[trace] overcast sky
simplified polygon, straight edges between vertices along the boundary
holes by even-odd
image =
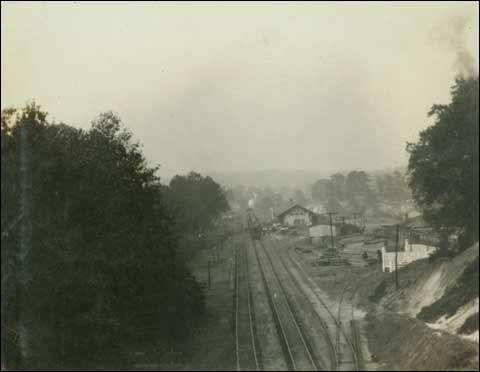
[[[432,103],[446,103],[456,74],[478,73],[479,20],[477,3],[369,4],[319,3],[243,4],[210,3],[206,4],[124,4],[22,3],[2,2],[1,23],[1,107],[21,106],[33,98],[57,121],[85,128],[101,112],[112,110],[118,113],[144,147],[147,159],[153,164],[160,164],[166,173],[186,171],[288,169],[326,170],[373,169],[406,165],[405,142],[417,140],[418,132],[430,124],[426,115]]]

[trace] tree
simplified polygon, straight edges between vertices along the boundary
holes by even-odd
[[[404,202],[412,197],[410,188],[409,188],[407,175],[397,169],[395,171],[377,175],[376,178],[376,182],[378,197],[382,200],[387,203],[392,204],[398,207]]]
[[[230,209],[225,192],[219,184],[214,181],[211,177],[204,177],[197,173],[192,172],[185,176],[176,175],[169,184],[169,197],[178,218],[189,233],[196,234],[202,233],[210,227],[216,218]]]
[[[159,185],[156,169],[148,166],[138,145],[116,115],[108,113],[99,116],[88,131],[48,122],[46,113],[33,103],[14,115],[11,110],[2,112],[2,232],[9,226],[8,234],[2,237],[2,322],[8,322],[20,335],[18,345],[21,352],[16,369],[51,370],[104,368],[108,369],[129,363],[132,348],[147,344],[165,348],[189,331],[204,309],[203,291],[176,255],[177,242],[176,223],[164,200],[165,189]],[[12,280],[4,279],[4,257],[8,263],[7,273],[13,273]],[[8,306],[4,307],[4,298],[9,298]]]
[[[407,150],[410,154],[408,171],[410,176],[410,185],[413,191],[414,198],[419,206],[423,209],[426,220],[441,230],[457,230],[461,235],[461,244],[463,248],[478,239],[479,211],[479,161],[479,79],[475,78],[457,78],[455,84],[451,90],[452,102],[447,105],[433,105],[428,115],[435,117],[435,124],[420,133],[420,140],[416,143],[407,143]]]
[[[315,201],[319,202],[323,202],[328,199],[331,189],[331,181],[328,179],[321,179],[317,181],[312,185],[312,197]]]
[[[305,195],[300,189],[296,189],[294,192],[293,199],[295,203],[303,206],[306,204],[307,200],[306,196]]]
[[[347,189],[346,179],[344,175],[340,173],[335,173],[330,177],[331,183],[330,196],[334,198],[339,201],[345,200]]]
[[[343,213],[344,209],[342,205],[345,195],[345,177],[339,173],[331,175],[330,179],[321,179],[314,183],[312,187],[312,197],[315,201],[320,202],[327,211],[339,213]]]
[[[350,212],[355,213],[365,213],[366,209],[372,204],[373,200],[373,194],[370,188],[369,181],[370,183],[369,177],[366,172],[362,171],[352,171],[347,175],[346,184],[346,197],[349,206]]]

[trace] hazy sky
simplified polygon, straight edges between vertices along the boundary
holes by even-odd
[[[165,172],[221,170],[294,169],[375,169],[406,164],[405,143],[416,140],[419,131],[429,124],[426,114],[433,103],[448,103],[449,89],[458,73],[478,72],[479,19],[477,3],[346,4],[326,3],[236,4],[219,3],[189,4],[132,3],[128,4],[20,3],[2,2],[1,23],[1,107],[22,106],[27,100],[35,99],[56,121],[87,128],[91,120],[101,112],[114,110],[142,143],[148,160],[161,165]]]

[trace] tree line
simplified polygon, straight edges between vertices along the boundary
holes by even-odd
[[[264,221],[271,221],[272,209],[275,216],[295,204],[299,204],[306,207],[315,208],[319,211],[330,211],[344,216],[363,215],[367,214],[376,215],[401,215],[401,207],[407,205],[412,197],[406,173],[397,169],[391,171],[368,173],[364,171],[351,171],[345,175],[341,173],[334,173],[328,178],[319,179],[310,186],[310,193],[298,189],[288,189],[276,190],[268,188],[237,186],[227,190],[227,198],[231,205],[240,210],[247,208],[249,199],[253,199],[257,216]]]
[[[329,178],[324,178],[319,180],[312,185],[312,197],[315,202],[321,204],[326,211],[331,211],[345,215],[351,215],[355,214],[362,215],[369,214],[373,215],[392,214],[401,214],[400,210],[412,197],[405,172],[398,170],[379,172],[373,174],[362,171],[351,171],[346,175],[339,173],[335,173]]]
[[[146,347],[167,350],[186,337],[204,313],[205,303],[203,288],[189,272],[186,262],[179,257],[178,251],[181,237],[208,230],[228,207],[223,189],[210,178],[194,173],[184,176],[177,176],[167,185],[161,184],[157,168],[148,166],[140,146],[114,113],[100,114],[88,130],[50,122],[47,113],[34,103],[20,110],[8,109],[1,111],[1,137],[2,311],[2,360],[18,369],[30,370],[111,368],[131,365],[134,351]]]

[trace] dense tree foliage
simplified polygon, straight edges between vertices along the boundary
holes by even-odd
[[[386,214],[392,214],[401,215],[401,207],[406,204],[411,197],[411,192],[409,188],[407,178],[405,174],[398,170],[394,170],[375,174],[370,174],[363,171],[351,171],[345,176],[339,173],[334,174],[329,178],[324,178],[317,181],[312,185],[312,197],[315,203],[321,204],[326,211],[331,211],[345,215],[362,215],[369,214],[373,215]],[[387,208],[391,211],[386,212]]]
[[[148,167],[138,145],[113,113],[101,114],[87,131],[47,122],[47,114],[32,103],[21,111],[9,110],[2,112],[1,144],[2,296],[2,358],[16,358],[17,367],[23,369],[86,369],[129,365],[133,352],[146,344],[167,348],[186,334],[204,309],[203,291],[176,256],[176,223],[166,205],[164,187],[160,186],[155,169]],[[4,324],[18,336],[4,349],[3,334]]]
[[[378,199],[381,200],[398,208],[404,202],[412,198],[411,191],[408,184],[408,179],[405,174],[405,173],[395,169],[393,172],[387,172],[376,176],[376,191]]]
[[[409,164],[410,184],[412,188],[414,197],[419,206],[423,208],[426,220],[441,230],[457,230],[461,235],[461,245],[465,246],[478,239],[479,211],[479,96],[479,81],[478,77],[469,79],[458,78],[451,91],[452,99],[451,103],[447,105],[434,105],[428,114],[435,117],[435,124],[420,133],[420,140],[416,143],[409,143],[407,149],[410,154]]]
[[[293,196],[293,200],[295,204],[298,204],[304,206],[307,202],[307,198],[304,193],[300,189],[296,189]]]
[[[348,174],[346,181],[346,197],[350,211],[354,213],[365,214],[366,210],[374,205],[374,196],[370,184],[370,178],[366,172],[362,171],[353,171]]]
[[[219,184],[214,181],[211,177],[204,177],[197,173],[193,172],[185,176],[177,175],[170,182],[168,193],[172,206],[184,229],[193,234],[199,234],[211,227],[213,222],[223,213],[229,210],[229,206],[225,192]]]

